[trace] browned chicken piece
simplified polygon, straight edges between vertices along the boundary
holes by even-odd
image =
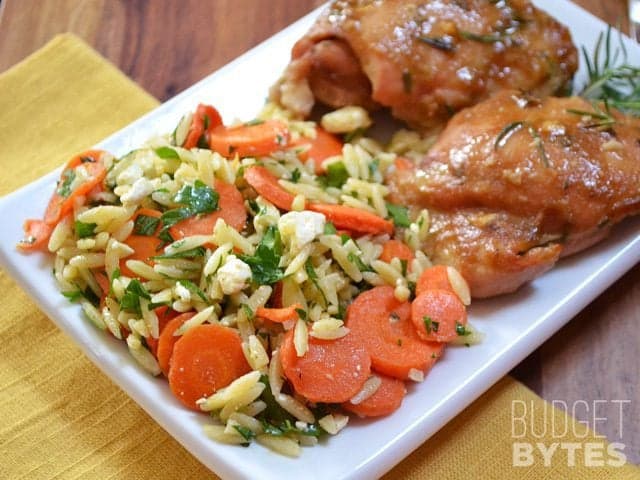
[[[430,236],[424,246],[425,251],[437,262],[458,267],[469,282],[474,297],[485,297],[513,291],[550,268],[559,258],[582,250],[604,238],[614,224],[627,216],[640,213],[640,119],[594,106],[578,97],[539,100],[516,91],[505,91],[454,116],[421,164],[414,168],[397,169],[389,174],[388,182],[395,202],[432,210],[433,221]]]
[[[335,0],[306,35],[297,42],[292,51],[292,61],[281,79],[272,89],[271,98],[303,117],[309,114],[316,100],[332,107],[359,105],[372,110],[379,106],[390,107],[393,115],[421,131],[440,126],[456,111],[474,104],[505,88],[521,89],[543,97],[566,89],[577,67],[577,54],[568,29],[526,0],[495,1],[479,0]]]

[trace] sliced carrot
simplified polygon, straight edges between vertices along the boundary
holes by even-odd
[[[358,404],[354,404],[349,401],[342,404],[342,407],[346,410],[356,414],[361,417],[374,417],[387,415],[393,412],[399,408],[406,393],[406,389],[404,381],[382,375],[378,375],[382,382],[377,390],[370,396]]]
[[[256,316],[277,323],[283,323],[292,320],[297,320],[299,317],[297,310],[301,309],[303,306],[297,303],[290,306],[279,308],[258,307],[255,312]]]
[[[234,380],[251,370],[242,351],[240,336],[234,330],[220,325],[207,324],[196,326],[190,329],[175,343],[171,357],[168,378],[171,391],[184,405],[196,411],[201,411],[195,401],[201,398],[212,395],[219,389],[228,385]]]
[[[127,257],[121,259],[119,267],[122,274],[129,277],[134,278],[138,276],[126,266],[126,260],[138,260],[151,265],[155,264],[151,258],[159,254],[159,249],[161,244],[161,240],[155,236],[138,235],[133,233],[123,242],[134,250],[134,253]],[[160,218],[162,213],[154,209],[141,208],[136,211],[132,219],[134,223],[138,216],[142,215],[155,218]],[[162,225],[158,225],[155,234],[157,234]]]
[[[45,250],[48,244],[49,238],[53,230],[52,226],[41,220],[33,219],[29,219],[24,222],[23,228],[26,237],[16,245],[20,250],[25,251]]]
[[[203,104],[199,104],[193,117],[192,122],[183,146],[184,148],[189,149],[196,147],[200,142],[204,134],[203,142],[208,145],[210,132],[215,128],[223,124],[221,116],[215,108],[209,105]]]
[[[186,321],[194,316],[196,312],[187,312],[171,318],[162,329],[160,335],[156,341],[157,348],[155,352],[151,349],[152,353],[156,354],[158,361],[160,367],[165,376],[169,376],[170,364],[170,360],[174,349],[175,343],[182,337],[178,336],[174,336],[175,331]]]
[[[392,234],[394,230],[393,223],[375,214],[356,208],[344,205],[340,205],[317,203],[307,204],[306,209],[324,214],[327,221],[332,222],[337,229],[345,229],[354,232],[366,234],[378,234],[385,233]]]
[[[260,166],[252,166],[244,170],[244,178],[251,187],[260,195],[278,208],[288,211],[292,209],[292,204],[295,197],[284,189],[278,182],[276,177],[264,167]]]
[[[180,313],[166,306],[161,306],[154,309],[154,313],[155,312],[158,319],[158,329],[161,335],[168,322],[180,314]],[[149,349],[153,355],[157,358],[157,352],[159,339],[150,335],[144,338]]]
[[[169,231],[173,239],[177,240],[194,235],[208,235],[212,234],[216,223],[219,218],[224,219],[227,224],[233,228],[239,231],[243,230],[246,224],[247,214],[244,204],[244,199],[242,195],[234,185],[226,183],[216,179],[214,186],[215,191],[219,194],[218,210],[204,215],[191,217],[181,221],[170,227]]]
[[[109,279],[106,273],[102,267],[98,268],[92,270],[93,276],[100,287],[104,295],[108,295],[111,287]]]
[[[97,150],[90,150],[73,157],[67,164],[62,173],[56,189],[50,200],[44,215],[44,221],[49,225],[55,225],[61,218],[72,210],[76,198],[87,194],[103,181],[106,175],[106,169],[104,165],[101,161],[101,157],[104,152]],[[75,170],[81,166],[85,168],[88,178],[71,190],[65,187],[65,183],[73,184],[73,175],[75,175]]]
[[[314,162],[314,167],[315,173],[319,175],[325,173],[326,169],[322,166],[322,162],[328,158],[334,156],[342,154],[343,143],[339,138],[323,129],[323,128],[317,125],[315,129],[316,133],[315,138],[302,137],[296,142],[289,144],[295,147],[308,147],[301,151],[297,156],[303,161],[310,159]]]
[[[401,170],[408,170],[414,168],[415,164],[410,160],[404,157],[399,156],[398,155],[394,161],[394,165],[396,169]]]
[[[346,324],[350,331],[367,350],[371,356],[373,370],[398,379],[408,379],[412,369],[427,372],[441,355],[443,345],[422,341],[417,335],[411,322],[411,308],[409,302],[400,302],[395,298],[393,286],[379,286],[360,294],[347,308]]]
[[[388,263],[394,258],[407,261],[409,269],[410,263],[415,257],[413,252],[409,246],[402,242],[394,239],[392,239],[384,243],[382,252],[379,258],[381,260]]]
[[[233,157],[237,155],[241,157],[254,156],[263,156],[268,155],[286,146],[289,136],[287,125],[280,120],[269,120],[254,124],[243,124],[229,127],[219,126],[211,130],[209,137],[209,145],[211,149],[226,157]]]
[[[292,329],[288,331],[280,348],[280,357],[284,373],[293,386],[296,392],[313,402],[334,403],[340,403],[349,400],[362,388],[370,373],[371,360],[364,346],[350,333],[335,340],[322,340],[312,337],[308,338],[308,349],[304,356],[298,357],[295,349]]]
[[[418,296],[422,293],[428,290],[435,289],[448,290],[455,293],[449,279],[447,268],[445,265],[437,265],[425,269],[420,276],[416,284],[416,296]]]
[[[414,299],[411,308],[411,317],[415,328],[420,338],[429,341],[448,342],[456,338],[458,325],[464,326],[467,322],[467,316],[465,307],[456,294],[448,290],[436,289],[431,289],[423,292]]]

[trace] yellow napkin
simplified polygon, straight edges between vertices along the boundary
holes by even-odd
[[[2,455],[0,478],[15,479],[86,478],[169,479],[216,478],[84,357],[78,348],[46,318],[4,271],[0,272],[0,290],[4,299],[0,315],[0,440]],[[64,34],[0,77],[0,194],[6,194],[64,163],[73,154],[88,147],[157,105],[156,101],[78,39]],[[518,382],[506,377],[388,474],[388,478],[487,479],[515,478],[532,479],[580,478],[589,479],[639,479],[640,473],[636,467],[585,467],[583,448],[587,442],[603,443],[581,425],[569,418],[576,431],[557,440],[548,435],[541,439],[533,437],[554,419],[557,425],[566,418]],[[556,453],[547,467],[538,452],[530,466],[513,467],[512,444],[541,442],[547,449],[557,442],[579,442],[574,466],[568,466],[566,453]],[[512,403],[515,399],[528,408],[527,421],[534,420],[523,438],[512,438]],[[527,455],[519,460],[527,463]]]

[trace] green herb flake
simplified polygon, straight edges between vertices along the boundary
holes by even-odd
[[[174,198],[175,203],[184,205],[192,211],[194,215],[199,214],[210,213],[218,209],[219,194],[200,180],[196,180],[193,186],[187,185],[181,188]]]
[[[254,119],[249,121],[244,124],[246,126],[255,126],[260,125],[264,123],[264,120],[258,119]]]
[[[153,257],[155,260],[160,259],[178,259],[203,257],[207,251],[203,246],[199,246],[192,249],[186,250],[179,252],[175,253],[158,255]]]
[[[151,296],[138,279],[132,279],[129,283],[126,288],[123,296],[120,302],[120,309],[134,313],[140,316],[142,313],[141,311],[140,298],[150,300]]]
[[[205,293],[193,282],[185,279],[181,279],[176,283],[179,283],[189,290],[191,293],[195,294],[204,302],[208,304],[211,303],[209,299]]]
[[[160,218],[149,216],[143,214],[139,214],[135,219],[133,233],[137,235],[148,236],[154,236],[161,222]]]
[[[322,232],[326,235],[330,235],[338,233],[337,232],[337,231],[334,224],[331,222],[326,222],[324,228],[324,232]]]
[[[392,219],[396,227],[401,227],[408,228],[411,222],[408,215],[408,210],[406,207],[389,203],[386,204],[390,216]]]
[[[233,428],[248,442],[250,442],[252,438],[256,436],[254,432],[248,428],[240,425],[233,425]]]
[[[275,225],[270,225],[267,229],[257,248],[253,256],[245,255],[240,255],[240,259],[249,265],[252,271],[252,278],[255,283],[261,285],[270,285],[278,281],[283,278],[284,274],[279,265],[283,250],[283,245],[279,231]]]
[[[402,259],[400,260],[401,266],[401,271],[403,276],[406,277],[407,273],[408,266],[408,262],[406,259]]]
[[[364,263],[360,257],[353,252],[349,252],[347,256],[347,259],[352,263],[362,272],[372,272],[373,270],[372,268]]]
[[[154,150],[157,156],[162,159],[172,159],[179,160],[180,158],[177,152],[173,148],[165,146],[164,146],[154,149]]]
[[[250,320],[254,318],[254,312],[248,304],[242,302],[241,307],[246,317]]]
[[[69,197],[72,192],[71,187],[76,177],[76,173],[74,169],[68,169],[63,172],[62,177],[62,184],[58,187],[57,191],[58,195],[59,195],[65,198]]]
[[[73,303],[78,301],[79,299],[83,297],[83,292],[78,290],[73,290],[75,291],[71,291],[61,292],[63,296],[65,296],[69,301]]]
[[[295,310],[301,320],[306,321],[307,321],[308,318],[307,313],[304,309],[299,308],[295,309]]]
[[[298,183],[301,177],[301,173],[299,169],[297,168],[295,168],[291,173],[291,181],[294,183]]]
[[[327,166],[326,180],[327,186],[332,187],[339,188],[349,179],[349,174],[343,162],[333,162]]]
[[[428,316],[424,316],[423,319],[423,320],[427,334],[431,334],[433,330],[433,323],[432,319]]]
[[[79,221],[75,221],[75,231],[79,238],[84,238],[89,237],[94,235],[97,224],[95,223],[84,223]]]
[[[470,332],[462,323],[456,322],[456,334],[459,336],[467,336],[471,334],[471,330]]]

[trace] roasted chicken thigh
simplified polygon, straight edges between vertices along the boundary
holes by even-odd
[[[316,101],[334,107],[359,105],[371,110],[380,106],[389,107],[394,115],[416,129],[423,130],[440,127],[454,112],[474,104],[505,88],[521,89],[543,97],[566,89],[577,67],[577,56],[568,29],[526,0],[495,1],[479,0],[335,0],[304,38],[298,41],[292,50],[292,61],[281,79],[271,90],[272,98],[302,117],[308,115]]]
[[[432,212],[431,233],[423,248],[437,262],[458,267],[469,283],[474,297],[486,297],[512,291],[551,267],[561,257],[580,251],[605,237],[613,225],[625,217],[640,212],[640,119],[626,116],[604,105],[596,106],[579,97],[537,99],[513,90],[500,92],[489,99],[454,116],[424,160],[413,168],[397,169],[389,174],[388,181],[394,201],[407,205],[429,208]]]

